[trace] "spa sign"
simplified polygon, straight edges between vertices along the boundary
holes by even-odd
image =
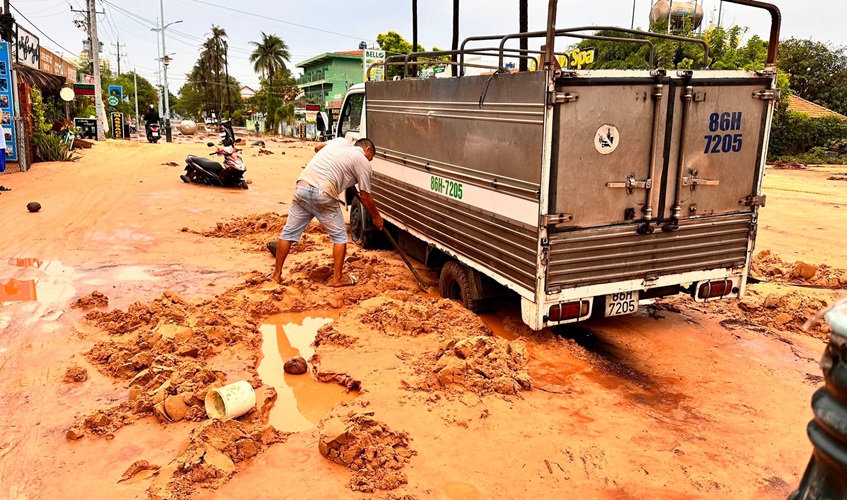
[[[18,62],[26,66],[36,69],[40,69],[40,47],[39,38],[33,35],[23,28],[18,25],[16,43],[16,57]]]

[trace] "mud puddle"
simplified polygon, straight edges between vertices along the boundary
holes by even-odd
[[[25,269],[18,272],[19,277],[0,278],[0,304],[35,301],[44,304],[55,304],[73,297],[76,290],[71,286],[71,282],[75,268],[63,265],[60,261],[46,261],[35,258],[11,258],[6,261],[8,265]],[[37,277],[30,277],[34,273],[29,269],[36,269]]]
[[[295,356],[301,356],[308,362],[314,353],[312,346],[319,328],[336,320],[339,314],[337,310],[277,314],[266,319],[259,329],[263,337],[262,348],[262,358],[256,370],[264,383],[276,389],[278,397],[269,417],[269,423],[279,431],[298,432],[312,428],[336,405],[353,401],[358,395],[357,391],[348,392],[342,385],[320,382],[315,379],[310,371],[302,375],[286,374],[283,369],[284,362]]]

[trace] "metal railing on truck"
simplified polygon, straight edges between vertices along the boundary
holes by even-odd
[[[704,53],[701,69],[707,69],[709,62],[709,48],[707,43],[701,39],[607,26],[586,26],[555,30],[555,20],[557,0],[550,0],[548,6],[548,25],[545,31],[514,33],[506,35],[494,35],[469,37],[463,40],[458,51],[429,51],[415,52],[405,55],[388,57],[385,61],[372,64],[368,69],[368,76],[373,67],[403,66],[403,77],[409,77],[409,66],[430,65],[449,65],[458,67],[458,76],[463,76],[465,68],[472,67],[505,71],[504,59],[508,57],[523,59],[534,59],[528,54],[544,54],[544,68],[551,68],[555,66],[554,40],[558,36],[567,36],[576,38],[644,44],[645,38],[621,38],[605,36],[576,34],[581,31],[610,31],[652,38],[667,39],[702,45]],[[725,0],[729,2],[767,10],[771,16],[771,26],[766,63],[766,69],[775,69],[781,19],[780,11],[775,5],[757,0]],[[522,49],[506,49],[505,45],[508,40],[546,37],[545,51]],[[467,54],[494,56],[498,58],[497,66],[464,63]],[[466,44],[473,41],[486,41],[489,40],[501,40],[498,47],[466,49]],[[421,57],[428,58],[437,57],[457,54],[460,61],[431,60],[419,61]],[[655,67],[655,50],[650,42],[649,63],[651,70]],[[391,61],[403,57],[403,62]],[[518,54],[507,56],[507,52]]]

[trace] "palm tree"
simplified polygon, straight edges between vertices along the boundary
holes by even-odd
[[[519,0],[519,33],[528,33],[528,0]],[[528,70],[528,59],[523,56],[528,56],[528,54],[524,52],[528,49],[528,39],[524,37],[520,39],[520,48],[519,71],[523,72]]]
[[[452,46],[451,50],[454,51],[458,50],[459,38],[459,0],[453,0],[453,25],[452,42]],[[453,54],[450,58],[454,64],[457,60],[457,55]],[[453,70],[455,71],[458,68],[454,66]]]
[[[217,88],[215,93],[218,106],[218,116],[220,116],[221,104],[221,89],[220,76],[227,62],[227,58],[228,44],[226,40],[227,36],[225,29],[218,26],[212,25],[209,36],[203,45],[204,49],[200,56],[207,61],[208,68],[215,76],[215,81]]]
[[[262,32],[262,41],[258,42],[252,41],[248,43],[255,47],[248,60],[254,65],[254,71],[268,78],[269,84],[272,88],[274,75],[281,70],[285,75],[287,72],[286,62],[290,62],[290,57],[289,48],[285,42],[276,35]]]

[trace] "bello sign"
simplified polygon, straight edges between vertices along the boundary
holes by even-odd
[[[16,55],[18,62],[26,66],[36,69],[40,69],[40,49],[39,38],[33,35],[18,25],[17,29],[16,48]]]
[[[370,49],[364,49],[364,69],[367,70],[372,64],[385,62],[386,51]],[[384,66],[376,66],[371,68],[367,76],[366,80],[375,81],[380,81],[384,80]]]

